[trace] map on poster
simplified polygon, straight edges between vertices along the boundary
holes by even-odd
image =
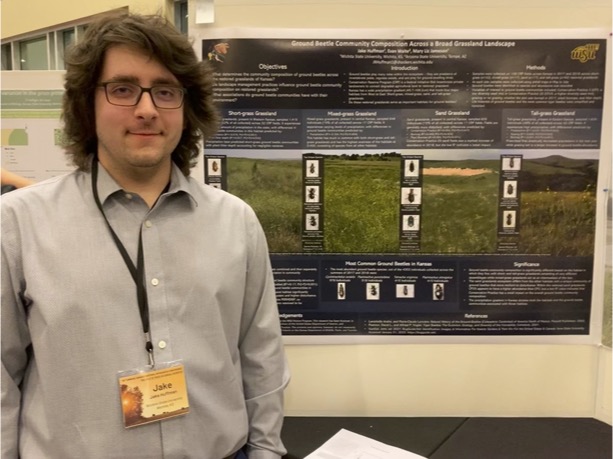
[[[529,31],[504,31],[504,37],[488,31],[422,31],[421,37],[405,31],[339,30],[296,30],[289,37],[278,31],[266,39],[262,32],[210,30],[195,44],[215,72],[214,96],[224,115],[219,133],[205,144],[205,162],[220,166],[215,174],[206,174],[206,181],[241,197],[255,209],[266,232],[271,252],[283,332],[287,337],[323,337],[441,336],[590,337],[593,269],[605,79],[606,33],[589,32],[531,37]]]

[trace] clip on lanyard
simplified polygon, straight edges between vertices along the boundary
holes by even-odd
[[[151,339],[149,313],[147,294],[144,281],[144,260],[142,240],[142,230],[139,234],[139,241],[137,259],[137,265],[135,266],[121,241],[111,226],[105,214],[99,198],[97,187],[98,167],[98,161],[95,157],[92,166],[92,189],[95,202],[103,217],[114,241],[136,285],[137,297],[138,305],[144,332],[146,337],[146,343],[145,348],[148,353],[149,361],[150,366],[154,366],[153,347]]]

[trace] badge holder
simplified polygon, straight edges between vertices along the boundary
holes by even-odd
[[[130,428],[187,414],[189,410],[189,404],[183,362],[179,361],[156,364],[155,369],[149,368],[124,371],[118,373],[118,379],[122,411],[125,427]]]

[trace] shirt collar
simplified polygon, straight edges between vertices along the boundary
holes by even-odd
[[[97,184],[99,197],[102,203],[103,203],[112,195],[117,192],[125,192],[100,163],[98,163],[98,179]],[[189,181],[174,162],[172,164],[170,186],[167,193],[184,193],[188,196],[196,203],[195,197],[193,195],[190,190]]]

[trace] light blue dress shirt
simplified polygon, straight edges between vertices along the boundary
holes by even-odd
[[[99,170],[98,189],[106,216],[135,263],[139,234],[142,230],[146,280],[155,362],[184,361],[190,409],[187,415],[128,429],[124,428],[119,395],[118,372],[146,367],[148,360],[134,282],[93,199],[90,174],[77,171],[2,196],[2,314],[1,318],[2,372],[2,459],[125,459],[224,458],[247,443],[249,459],[275,459],[286,453],[280,438],[283,415],[283,391],[289,380],[282,343],[272,273],[264,232],[251,208],[233,195],[186,178],[174,165],[170,187],[150,210],[141,197],[124,192],[101,166]]]

